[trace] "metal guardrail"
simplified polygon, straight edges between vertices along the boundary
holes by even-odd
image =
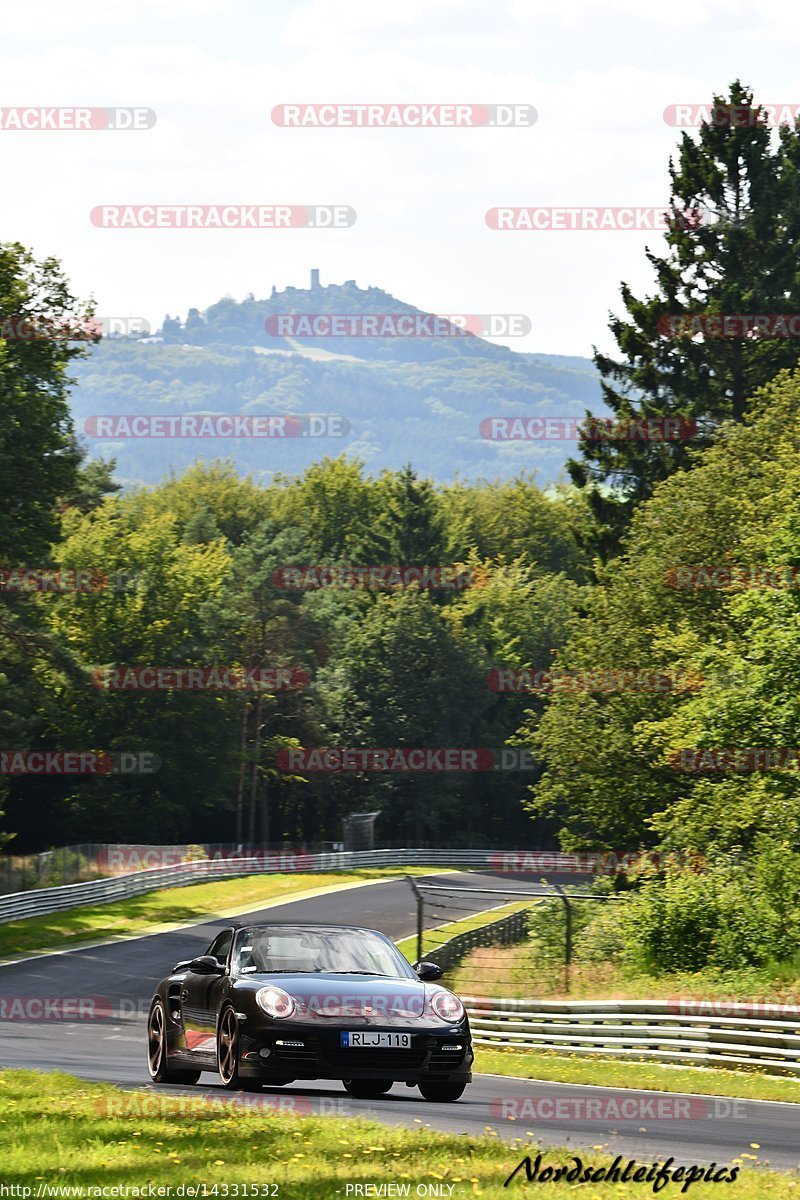
[[[486,1047],[566,1052],[580,1055],[642,1059],[711,1067],[753,1067],[768,1073],[800,1075],[800,1007],[784,1005],[715,1004],[681,999],[670,1001],[549,1001],[461,996],[469,1014],[475,1043]],[[779,1012],[777,1019],[764,1013]]]
[[[348,851],[314,854],[300,853],[292,855],[256,853],[235,858],[204,859],[127,873],[85,882],[0,895],[0,923],[34,916],[47,915],[75,907],[124,899],[158,889],[184,886],[194,883],[248,875],[294,872],[309,873],[339,871],[369,867],[448,866],[485,868],[495,866],[502,858],[519,852],[491,850],[381,849],[369,851]]]

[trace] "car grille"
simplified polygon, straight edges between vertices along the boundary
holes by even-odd
[[[434,1050],[431,1054],[428,1069],[431,1071],[451,1071],[462,1063],[464,1056],[464,1051],[438,1051]]]
[[[426,1053],[424,1049],[415,1049],[405,1050],[376,1048],[348,1049],[342,1050],[338,1048],[326,1052],[326,1058],[332,1067],[346,1072],[348,1068],[380,1069],[405,1071],[418,1069],[422,1066]]]
[[[317,1051],[314,1047],[287,1047],[275,1046],[274,1051],[274,1058],[282,1063],[293,1064],[316,1063],[318,1058]]]

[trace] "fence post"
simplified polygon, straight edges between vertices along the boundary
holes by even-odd
[[[422,961],[422,956],[424,916],[424,897],[412,876],[406,876],[407,879],[416,897],[417,911],[417,941],[416,962]]]
[[[559,895],[563,902],[565,907],[565,993],[569,993],[570,987],[570,972],[572,956],[572,907],[569,899],[560,884],[552,883],[553,888]]]

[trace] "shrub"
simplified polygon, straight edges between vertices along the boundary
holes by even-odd
[[[643,874],[636,890],[623,894],[604,912],[597,914],[579,938],[580,957],[615,958],[648,975],[675,971],[700,971],[707,967],[729,969],[786,961],[795,953],[800,925],[800,856],[790,846],[762,839],[752,856],[729,855],[712,860],[702,871],[672,862],[662,873]]]

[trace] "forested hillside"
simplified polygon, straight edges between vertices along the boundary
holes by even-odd
[[[71,402],[77,429],[93,456],[116,458],[118,478],[126,483],[157,483],[168,469],[183,470],[200,454],[230,457],[240,471],[269,482],[279,472],[296,472],[324,456],[344,452],[363,461],[369,472],[400,468],[408,461],[434,479],[510,477],[534,469],[541,487],[556,481],[577,444],[565,440],[494,442],[481,435],[480,422],[491,415],[582,418],[587,408],[604,411],[596,372],[589,359],[517,353],[444,321],[445,336],[276,337],[266,330],[281,314],[378,315],[424,314],[377,288],[360,289],[353,284],[281,291],[268,300],[222,300],[201,314],[194,308],[184,321],[169,317],[152,337],[129,336],[105,339],[73,370],[76,383]],[[247,438],[181,439],[113,439],[96,437],[88,418],[106,414],[168,415],[202,413],[256,415],[312,412],[342,414],[348,430],[340,437],[275,440]]]

